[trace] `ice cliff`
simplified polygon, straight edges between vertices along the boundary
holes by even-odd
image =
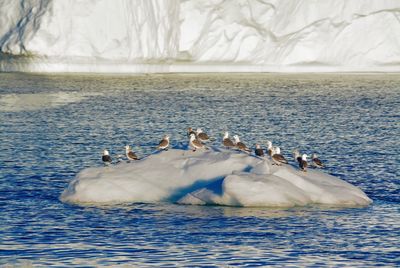
[[[400,71],[400,1],[396,0],[240,0],[235,1],[219,0],[116,0],[112,1],[98,0],[83,1],[75,0],[5,0],[0,2],[0,71],[125,72],[231,71]]]

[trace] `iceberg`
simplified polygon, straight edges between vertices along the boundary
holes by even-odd
[[[21,1],[0,1],[0,71],[63,72],[111,72],[138,73],[161,72],[264,72],[385,71],[400,71],[400,0],[328,0],[314,1],[292,0],[239,0],[234,2],[221,0],[141,0],[89,1],[67,0],[21,0]]]
[[[213,147],[208,150],[194,151],[180,148],[154,153],[138,161],[117,164],[105,167],[87,168],[78,173],[61,195],[60,201],[81,204],[143,202],[170,202],[189,205],[215,205],[249,207],[287,207],[313,205],[325,205],[342,207],[365,206],[373,202],[362,190],[338,178],[313,169],[303,172],[289,165],[275,166],[268,158],[261,158],[242,152]]]

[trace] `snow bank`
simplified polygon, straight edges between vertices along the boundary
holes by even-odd
[[[234,2],[218,0],[139,0],[89,1],[67,0],[21,0],[21,1],[0,1],[0,71],[94,72],[199,72],[322,71],[400,71],[400,0],[326,0],[314,1],[292,0],[239,0]]]
[[[151,155],[139,161],[128,163],[123,163],[107,167],[89,168],[80,172],[60,196],[63,202],[82,203],[154,202],[176,202],[181,204],[282,207],[301,206],[312,204],[319,204],[341,206],[364,206],[373,202],[360,189],[344,181],[316,170],[310,170],[306,173],[297,170],[288,165],[280,166],[275,166],[267,159],[262,159],[240,152],[214,148],[207,151],[199,151],[193,152],[188,150],[172,149]]]

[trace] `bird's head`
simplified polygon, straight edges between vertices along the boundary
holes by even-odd
[[[229,132],[227,131],[225,132],[224,133],[224,137],[222,138],[226,139],[229,138]]]

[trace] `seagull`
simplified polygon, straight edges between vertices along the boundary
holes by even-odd
[[[164,150],[168,151],[166,150],[168,150],[169,142],[169,137],[168,135],[164,135],[163,139],[162,139],[157,147],[157,149]]]
[[[324,165],[318,157],[318,155],[314,153],[313,153],[311,157],[312,159],[313,165],[317,167],[322,168],[324,167]]]
[[[235,135],[233,136],[235,145],[239,150],[250,152],[252,151],[242,142],[240,140],[238,135]]]
[[[264,157],[264,151],[259,144],[255,144],[255,155],[260,157]]]
[[[125,149],[126,156],[129,161],[138,160],[139,160],[139,159],[136,154],[132,151],[130,146],[128,144],[127,146],[126,144]]]
[[[301,154],[300,153],[296,148],[294,151],[293,149],[293,154],[294,160],[298,162],[299,166],[300,165],[302,158]]]
[[[197,136],[197,133],[192,129],[194,128],[190,127],[187,129],[187,137],[191,138],[190,137],[190,135],[193,134],[196,136]]]
[[[307,157],[309,157],[305,154],[303,154],[301,158],[301,162],[299,162],[299,166],[302,171],[306,172],[308,170],[306,170],[308,165],[307,161]]]
[[[223,140],[223,144],[224,146],[229,148],[231,147],[235,147],[235,145],[233,141],[229,138],[229,133],[226,131],[224,134]]]
[[[106,150],[103,150],[102,160],[105,166],[107,166],[112,163],[112,159],[110,155],[109,154],[108,150],[104,149]]]
[[[203,144],[197,139],[196,138],[195,134],[190,134],[190,138],[189,143],[190,147],[192,147],[194,152],[195,151],[197,150],[195,149],[205,148],[204,144]]]
[[[199,128],[196,130],[197,138],[202,142],[206,142],[210,140],[209,136],[204,132],[203,132],[201,128]]]
[[[273,157],[272,156],[273,150],[272,146],[272,142],[268,140],[267,139],[266,143],[269,156]]]
[[[283,157],[284,156],[280,154],[280,149],[279,147],[275,147],[273,148],[272,149],[272,157],[271,155],[273,162],[277,165],[286,164],[289,162]]]
[[[223,141],[223,145],[228,148],[232,148],[236,146],[235,145],[231,139],[229,139],[229,133],[227,132],[224,133]]]

